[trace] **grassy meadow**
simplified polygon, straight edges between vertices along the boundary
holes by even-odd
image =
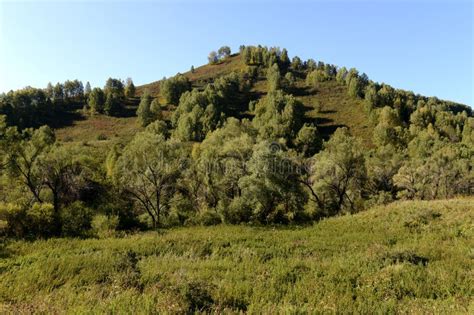
[[[0,313],[101,313],[118,314],[122,313],[145,314],[212,312],[239,313],[243,312],[260,313],[470,313],[474,312],[473,287],[473,246],[474,198],[460,198],[451,200],[397,202],[353,215],[330,218],[309,226],[277,227],[236,226],[186,227],[99,239],[56,239],[28,241],[10,239],[2,243],[0,250]]]

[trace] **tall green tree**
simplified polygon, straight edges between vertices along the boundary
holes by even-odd
[[[61,210],[68,204],[80,198],[80,190],[88,184],[87,172],[86,170],[88,157],[85,157],[83,152],[79,149],[62,146],[54,146],[48,151],[42,154],[38,162],[38,173],[41,177],[41,181],[45,189],[49,191],[50,198],[49,202],[53,205],[53,232],[58,236],[61,232],[63,223],[61,217]]]
[[[35,130],[26,128],[20,135],[13,129],[8,130],[8,145],[9,149],[5,152],[4,163],[6,163],[9,177],[18,179],[19,183],[28,190],[34,201],[42,203],[44,198],[41,193],[44,187],[42,176],[39,166],[40,161],[42,156],[51,149],[55,139],[54,132],[47,125]]]
[[[165,98],[167,104],[171,104],[176,105],[179,103],[180,98],[183,93],[191,89],[191,83],[187,77],[183,75],[177,75],[173,77],[165,80],[160,83],[160,91],[161,95]]]
[[[310,173],[309,182],[306,182],[311,194],[312,198],[317,204],[324,215],[333,215],[343,211],[353,212],[359,209],[363,190],[366,181],[367,173],[365,166],[365,158],[362,150],[363,147],[359,140],[351,136],[346,128],[339,128],[324,146],[324,150],[320,152],[313,157],[313,163]]]
[[[89,81],[87,81],[87,82],[84,89],[84,96],[87,101],[92,90]]]
[[[48,82],[47,86],[45,90],[46,93],[49,98],[52,99],[54,95],[54,88],[51,82]]]
[[[141,100],[136,113],[140,122],[143,127],[145,127],[153,121],[152,113],[151,110],[151,106],[152,98],[149,93],[147,89],[143,94],[141,98]]]
[[[239,180],[239,186],[242,192],[242,196],[238,199],[242,205],[252,209],[252,216],[255,221],[263,223],[285,223],[297,220],[301,217],[307,198],[299,181],[298,167],[284,149],[276,150],[277,143],[263,141],[254,146],[252,157],[251,157],[247,164],[248,174]]]
[[[281,88],[281,77],[279,69],[277,64],[275,63],[270,67],[268,68],[267,73],[268,91],[273,91],[277,90]]]
[[[303,124],[304,112],[303,105],[295,98],[291,95],[286,95],[280,90],[270,92],[256,104],[255,113],[255,117],[253,120],[254,127],[258,130],[260,135],[263,139],[276,140],[280,138],[284,138],[288,141],[292,141],[296,136]]]
[[[177,189],[176,182],[179,175],[182,159],[186,157],[182,152],[180,143],[165,140],[164,136],[147,132],[143,132],[138,134],[124,149],[116,164],[114,175],[117,184],[135,200],[136,204],[148,214],[152,222],[154,228],[158,227],[163,216],[167,214],[169,210],[169,201]]]
[[[105,99],[105,95],[102,89],[95,87],[91,92],[88,99],[88,105],[92,113],[102,113],[104,110]]]
[[[135,97],[136,89],[132,79],[131,78],[127,78],[125,88],[125,95],[127,98],[131,98]]]
[[[62,84],[58,82],[54,87],[53,94],[53,100],[56,102],[60,102],[64,100],[64,88]]]
[[[246,165],[252,154],[253,147],[255,143],[255,131],[247,121],[242,122],[234,118],[229,118],[223,127],[207,134],[206,138],[194,151],[193,158],[195,159],[198,171],[198,179],[203,187],[201,190],[203,199],[208,207],[215,208],[220,201],[224,205],[229,205],[233,198],[239,197],[241,193],[239,186],[239,181],[243,176],[247,174]],[[235,219],[234,214],[229,213],[223,208],[224,213]]]
[[[110,92],[106,94],[106,99],[104,105],[104,113],[110,116],[112,116],[118,114],[121,110],[121,106],[120,99],[116,97],[115,93]]]
[[[320,135],[317,129],[314,125],[310,124],[304,124],[302,128],[299,130],[297,135],[294,141],[294,143],[298,149],[298,151],[302,153],[306,156],[312,156],[320,150],[322,145],[322,140]]]
[[[226,58],[230,56],[231,54],[231,50],[229,46],[223,46],[218,49],[218,54],[219,58]]]

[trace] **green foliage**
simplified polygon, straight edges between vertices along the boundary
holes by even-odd
[[[76,201],[71,204],[61,209],[61,221],[62,233],[64,236],[81,237],[88,236],[88,232],[90,231],[92,219],[93,211],[89,208],[79,201]]]
[[[107,238],[115,236],[117,228],[119,224],[119,216],[96,215],[92,220],[91,224],[92,230],[97,237],[102,238]]]
[[[336,76],[336,80],[346,85],[348,89],[348,95],[354,98],[360,97],[364,97],[364,91],[369,83],[368,78],[366,74],[359,75],[359,72],[355,68],[351,68],[348,72],[344,67],[337,72]]]
[[[157,98],[154,98],[150,105],[150,112],[153,120],[158,120],[163,118],[162,115],[162,109],[161,111],[162,106]]]
[[[337,71],[336,80],[337,81],[341,83],[344,83],[346,79],[346,77],[348,73],[347,69],[344,66]]]
[[[289,66],[290,64],[290,60],[289,58],[287,49],[283,48],[279,57],[279,63],[282,68],[282,69],[286,70]]]
[[[122,106],[120,102],[121,101],[117,94],[113,92],[109,92],[108,94],[107,92],[106,99],[104,105],[104,113],[110,116],[116,115],[121,112],[122,108]]]
[[[391,145],[387,145],[383,146],[380,146],[366,158],[366,164],[368,179],[366,187],[369,194],[369,204],[385,204],[392,201],[396,198],[397,189],[393,179],[394,176],[398,171],[402,165],[404,156],[397,148]]]
[[[302,70],[303,64],[301,60],[298,56],[294,56],[292,59],[291,64],[292,69],[296,70],[297,71]]]
[[[89,81],[87,81],[87,82],[84,89],[84,96],[87,101],[92,90]],[[51,96],[52,94],[52,87],[53,86],[49,87],[49,84],[47,90],[51,90]]]
[[[10,125],[16,125],[21,129],[31,127],[38,127],[46,122],[49,122],[53,120],[55,116],[57,107],[54,104],[43,90],[29,87],[16,91],[11,91],[6,94],[0,95],[0,115],[5,115],[7,123]]]
[[[264,139],[277,140],[275,139],[283,138],[289,141],[295,138],[299,130],[303,124],[304,110],[302,105],[294,96],[284,94],[281,90],[277,90],[268,93],[266,97],[260,100],[257,104],[255,110],[255,117],[253,120],[253,125],[259,132],[260,136]]]
[[[242,192],[242,207],[253,209],[252,219],[262,223],[286,223],[298,220],[301,216],[306,199],[306,195],[298,181],[298,170],[297,166],[286,152],[280,148],[277,144],[264,141],[259,143],[254,147],[252,156],[246,165],[249,174],[239,180],[239,186]]]
[[[219,60],[218,55],[215,51],[211,51],[208,56],[208,60],[209,64],[216,64],[218,61]]]
[[[151,106],[152,98],[148,92],[149,91],[145,91],[142,96],[141,100],[136,113],[140,122],[143,127],[145,127],[150,124],[153,120],[153,116],[151,110]]]
[[[4,162],[8,176],[12,179],[18,180],[20,186],[29,192],[30,196],[37,202],[43,202],[41,192],[44,186],[42,178],[43,174],[41,168],[41,162],[43,155],[49,151],[55,140],[54,133],[49,127],[44,126],[36,130],[30,129],[24,130],[21,134],[14,128],[9,128],[6,133],[6,138],[4,144]]]
[[[285,49],[281,50],[277,47],[264,47],[260,46],[245,46],[241,47],[241,57],[245,64],[249,65],[271,67],[274,63],[278,63],[282,68],[282,69],[286,70],[289,64],[288,53]]]
[[[90,93],[88,99],[88,105],[92,113],[103,113],[104,109],[105,99],[105,95],[102,89],[98,88],[94,88]]]
[[[113,99],[121,100],[124,98],[125,94],[125,89],[124,84],[121,80],[112,78],[109,78],[106,82],[104,89],[105,96],[110,94]]]
[[[281,88],[281,76],[279,70],[278,64],[274,63],[272,66],[268,68],[267,73],[268,91],[275,91]]]
[[[293,73],[291,72],[287,72],[285,75],[285,84],[288,89],[293,89],[296,81],[296,79]]]
[[[311,72],[308,73],[306,79],[306,84],[307,84],[313,87],[317,87],[319,82],[322,82],[330,80],[331,78],[324,70],[320,69],[316,69]]]
[[[352,97],[358,97],[361,95],[362,87],[358,77],[356,76],[353,77],[352,76],[348,84],[348,94]]]
[[[135,97],[136,89],[132,79],[131,78],[127,78],[125,88],[125,95],[127,98],[131,98]]]
[[[401,167],[398,172],[393,178],[395,183],[400,189],[399,196],[402,198],[434,199],[439,198],[449,198],[458,195],[468,195],[472,193],[471,189],[471,184],[474,179],[472,157],[474,153],[472,146],[469,147],[459,143],[448,143],[437,140],[433,140],[431,148],[421,148],[422,152],[420,157],[420,151],[414,149],[410,154],[410,160]],[[419,141],[415,138],[410,145]],[[423,133],[420,137],[424,137]]]
[[[299,131],[294,141],[295,144],[299,152],[306,156],[312,156],[320,150],[322,146],[322,140],[318,132],[317,128],[313,125],[308,124],[304,124],[302,128]]]
[[[397,111],[389,107],[385,107],[379,112],[378,123],[374,129],[373,136],[373,142],[377,147],[381,147],[389,145],[400,148],[406,147],[407,143],[407,132],[403,127],[399,117]]]
[[[230,56],[231,54],[231,50],[229,46],[223,46],[218,49],[218,58],[220,59],[224,59]]]
[[[84,89],[83,85],[81,81],[76,80],[70,81],[72,80],[68,80],[66,81],[65,81],[63,86],[64,96],[67,99],[74,99],[79,100],[83,98],[84,94]]]
[[[167,126],[166,122],[165,122],[161,120],[158,120],[152,123],[147,126],[146,131],[147,131],[154,134],[161,135],[166,138],[168,138],[169,134],[168,126]]]
[[[160,90],[161,94],[165,99],[167,104],[171,104],[178,105],[181,95],[185,92],[191,90],[191,84],[188,78],[182,75],[177,75],[177,76],[164,80],[160,84]]]
[[[58,103],[64,100],[65,99],[64,88],[63,84],[62,84],[58,82],[54,87],[53,92],[53,100]]]
[[[175,129],[174,136],[183,141],[202,141],[207,133],[215,129],[223,124],[227,113],[239,104],[240,98],[240,93],[243,92],[239,75],[234,73],[220,78],[213,83],[209,85],[202,91],[195,89],[190,92],[184,93],[180,99],[179,105],[173,114],[171,121]]]
[[[6,231],[8,235],[22,238],[27,237],[47,237],[54,234],[54,216],[53,205],[45,203],[34,203],[31,207],[19,205],[14,203],[10,203],[4,204],[0,203],[0,217],[4,218],[7,222]]]
[[[366,176],[365,160],[361,145],[359,141],[351,136],[346,128],[339,128],[334,134],[328,142],[324,144],[324,150],[313,157],[314,161],[310,172],[311,190],[314,200],[321,209],[325,215],[332,215],[341,211],[346,211],[353,212],[360,209],[360,202],[367,175]]]
[[[129,109],[136,105],[133,80],[108,79],[104,91],[74,80],[48,85],[44,90],[29,88],[0,95],[0,201],[18,206],[18,218],[26,218],[33,205],[52,205],[52,220],[45,236],[91,236],[90,218],[97,213],[119,216],[120,229],[142,228],[137,222],[147,215],[152,226],[162,226],[249,222],[263,224],[303,222],[348,212],[355,212],[375,204],[383,204],[399,199],[433,199],[472,194],[472,149],[474,141],[472,110],[468,107],[432,97],[428,98],[371,81],[365,74],[310,59],[304,62],[295,56],[290,63],[287,50],[274,47],[240,46],[240,57],[230,55],[230,48],[223,46],[212,59],[220,66],[202,66],[195,74],[179,75],[147,86],[156,98],[151,98],[143,86],[136,89],[142,97],[137,111],[138,121],[146,131],[136,136],[136,119],[128,115],[118,118],[100,116],[90,117],[58,130],[58,143],[51,128],[27,129],[31,126],[69,124],[69,118],[81,116],[85,94],[92,113],[118,114],[124,105]],[[353,136],[346,130],[333,131],[340,126],[347,126]],[[24,235],[41,234],[33,229],[31,234],[25,229]],[[322,138],[329,139],[322,151]]]
[[[202,144],[195,148],[193,155],[198,170],[197,179],[199,182],[204,184],[204,200],[207,207],[216,207],[219,201],[226,205],[230,203],[233,198],[239,196],[240,192],[239,181],[246,173],[246,163],[250,159],[255,141],[255,132],[247,122],[242,123],[235,119],[229,119],[224,126],[207,135]]]
[[[168,141],[161,135],[154,134],[147,131],[136,134],[138,135],[124,148],[122,153],[116,163],[113,174],[114,179],[119,186],[135,200],[137,207],[139,207],[149,215],[153,223],[153,227],[157,227],[160,223],[161,216],[169,214],[169,201],[176,189],[175,183],[180,171],[181,159],[186,157],[184,156],[180,144],[172,141]]]

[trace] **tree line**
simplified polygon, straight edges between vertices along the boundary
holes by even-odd
[[[118,79],[109,78],[106,83],[103,89],[97,87],[93,89],[88,81],[84,87],[82,82],[78,80],[68,80],[63,83],[58,83],[54,86],[50,83],[43,89],[30,87],[6,93],[0,94],[0,115],[5,115],[7,124],[16,126],[21,129],[33,127],[37,128],[43,125],[51,125],[56,121],[63,119],[65,113],[71,112],[83,107],[87,112],[94,113],[101,113],[109,115],[118,115],[121,111],[125,98],[134,98],[136,89],[131,78],[128,78],[125,83]]]
[[[387,85],[373,82],[364,74],[311,60],[303,61],[295,56],[291,62],[285,49],[247,46],[240,49],[240,55],[247,69],[217,78],[203,87],[194,88],[185,75],[178,75],[160,82],[160,91],[164,104],[144,90],[136,113],[143,128],[130,142],[112,147],[106,157],[94,155],[86,146],[57,143],[51,129],[45,126],[37,129],[13,126],[5,115],[0,120],[1,183],[0,196],[0,217],[6,219],[8,233],[19,236],[44,236],[59,235],[86,236],[94,225],[111,226],[115,229],[138,229],[193,224],[243,223],[264,224],[305,223],[340,214],[357,212],[376,204],[383,204],[400,199],[429,199],[444,198],[473,194],[474,119],[468,107],[391,88]],[[290,92],[297,79],[311,89],[325,81],[333,80],[344,86],[349,96],[363,100],[373,128],[372,148],[367,148],[346,128],[338,128],[328,141],[323,141],[317,125],[306,120],[304,105]],[[132,95],[120,80],[109,79],[102,93],[121,102]],[[254,98],[250,88],[264,76],[268,91],[263,97]],[[100,111],[94,102],[93,89],[89,95],[89,111],[106,112],[107,96]],[[169,121],[164,119],[162,108],[175,108]],[[243,112],[249,116],[238,116]]]

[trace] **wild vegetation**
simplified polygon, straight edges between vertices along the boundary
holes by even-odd
[[[474,120],[471,107],[394,88],[386,84],[374,82],[357,70],[289,56],[286,49],[242,45],[236,55],[226,45],[209,55],[209,64],[136,88],[132,80],[108,79],[102,89],[75,80],[38,89],[30,87],[0,95],[0,235],[2,239],[0,271],[1,283],[0,298],[6,311],[26,311],[31,308],[55,312],[65,305],[73,312],[81,312],[92,303],[99,311],[253,311],[258,312],[316,310],[365,312],[369,310],[411,312],[442,310],[467,311],[470,294],[466,250],[472,243],[472,216],[474,171]],[[429,200],[450,199],[437,202],[400,202],[404,200]],[[373,207],[369,212],[329,219],[346,214],[355,214]],[[40,273],[41,268],[51,268],[51,272]],[[219,226],[203,228],[189,226]]]
[[[0,98],[2,166],[1,218],[7,223],[3,233],[19,237],[32,236],[87,235],[95,216],[118,217],[118,229],[141,229],[191,224],[242,223],[275,224],[304,223],[344,213],[354,213],[378,204],[384,204],[399,199],[437,199],[472,194],[473,170],[473,117],[470,107],[419,95],[374,82],[359,71],[295,57],[290,60],[285,49],[256,46],[242,46],[238,55],[232,55],[229,47],[220,48],[207,69],[224,66],[230,69],[204,81],[195,78],[202,69],[159,81],[158,94],[152,86],[135,88],[132,80],[108,79],[103,89],[86,85],[76,80],[41,89],[30,88],[5,94]],[[116,140],[111,142],[107,134],[96,134],[96,142],[106,142],[101,146],[75,141],[57,141],[53,124],[37,128],[53,119],[77,115],[91,122],[97,114],[127,118],[134,109],[140,125],[126,137],[115,135]],[[322,119],[311,112],[323,112],[327,104],[311,104],[312,100],[320,95],[328,83],[341,101],[349,100],[356,111],[363,112],[369,132],[358,133],[350,126],[341,125],[326,130]],[[62,227],[76,224],[81,227],[72,232]]]
[[[441,201],[406,201],[378,207],[355,215],[325,219],[312,226],[303,227],[261,227],[239,226],[189,227],[130,235],[100,234],[100,239],[53,239],[30,242],[9,240],[0,247],[0,313],[144,313],[151,314],[200,312],[299,313],[472,313],[472,258],[467,254],[473,245],[473,198]],[[93,227],[103,231],[103,221],[96,220]]]

